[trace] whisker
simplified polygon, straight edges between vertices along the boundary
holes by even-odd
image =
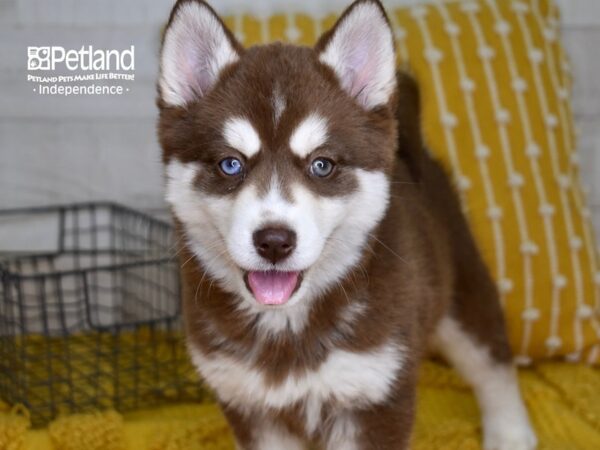
[[[184,246],[182,244],[180,247],[180,243],[184,240],[184,237],[179,237],[170,247],[167,251],[167,253],[169,253],[173,252],[173,250],[177,248],[177,250],[169,256],[170,261],[171,261],[178,257],[179,254],[184,250]]]
[[[194,303],[197,307],[198,305],[198,294],[202,283],[202,279],[201,279],[197,286],[195,293],[194,299]]]
[[[338,281],[337,284],[341,289],[343,291],[347,301],[348,306],[351,302],[349,297],[342,283]]]
[[[207,297],[210,297],[210,293],[212,288],[215,281],[214,279],[210,282],[207,292]]]
[[[225,241],[222,239],[217,239],[219,240],[212,242],[210,245],[204,246],[205,251],[206,250],[211,251],[215,249],[220,246],[225,244]],[[192,254],[181,266],[181,268],[184,268],[184,266],[197,256],[192,250]],[[215,257],[219,257],[223,255],[227,252],[226,248],[220,251]]]
[[[376,236],[371,233],[368,235],[380,244],[392,254],[395,256],[401,261],[406,264],[409,265],[408,261],[407,261],[398,254],[383,242],[376,237]]]
[[[397,194],[389,192],[391,193],[388,194],[390,198],[398,199],[403,200],[404,200],[405,197],[401,196]]]
[[[190,261],[196,257],[195,253],[192,252],[192,254],[180,267],[182,270],[186,264]]]

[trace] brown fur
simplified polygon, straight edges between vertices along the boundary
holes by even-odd
[[[250,352],[259,352],[256,364],[274,386],[288,376],[319,367],[333,348],[364,352],[392,339],[401,341],[411,350],[391,393],[383,404],[360,407],[350,412],[361,428],[360,449],[398,449],[407,447],[414,415],[415,380],[419,361],[426,352],[428,340],[441,316],[449,313],[500,363],[508,363],[511,357],[495,286],[475,245],[451,183],[441,167],[423,150],[419,126],[419,92],[413,80],[405,74],[398,75],[398,90],[391,104],[366,112],[342,90],[333,72],[318,61],[315,50],[278,44],[247,49],[235,44],[243,58],[225,70],[214,87],[203,99],[184,108],[171,108],[159,101],[160,113],[159,132],[165,163],[175,156],[183,162],[197,161],[208,167],[231,153],[221,139],[220,128],[230,110],[243,111],[258,127],[259,136],[268,147],[249,160],[251,180],[226,178],[215,172],[196,181],[199,190],[216,195],[235,195],[242,181],[260,184],[274,168],[287,179],[297,179],[322,196],[336,196],[356,189],[356,179],[341,169],[332,183],[304,178],[303,160],[290,157],[286,146],[291,132],[315,104],[331,123],[332,145],[325,150],[348,166],[384,171],[393,179],[390,208],[364,252],[360,267],[356,267],[339,286],[314,303],[307,328],[298,334],[288,333],[269,337],[260,334],[253,317],[240,313],[235,306],[237,299],[223,291],[205,272],[197,260],[182,267],[184,314],[189,341],[207,354],[215,352],[240,358]],[[256,437],[253,433],[259,419],[227,405],[222,406],[240,444],[252,450]],[[296,435],[306,437],[300,404],[276,413],[258,412]],[[276,128],[273,123],[268,95],[275,85],[294,101],[285,111]],[[364,316],[349,329],[341,320],[341,312],[348,302],[362,302],[367,307]],[[339,412],[330,404],[321,410],[324,423]],[[182,262],[195,258],[184,243],[180,255]],[[328,434],[326,426],[313,440],[317,443]],[[323,48],[332,32],[324,36],[316,48]],[[184,236],[183,224],[177,223],[178,235]]]

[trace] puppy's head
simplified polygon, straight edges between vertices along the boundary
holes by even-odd
[[[241,307],[259,309],[288,306],[310,301],[340,281],[361,260],[368,238],[385,213],[389,196],[389,176],[394,160],[396,132],[392,105],[396,91],[395,57],[392,34],[384,10],[376,0],[358,0],[344,13],[333,29],[323,35],[314,48],[274,44],[243,49],[212,9],[200,0],[180,0],[173,9],[164,37],[159,81],[160,137],[166,168],[168,201],[184,230],[187,244],[207,273],[227,291],[238,296]]]

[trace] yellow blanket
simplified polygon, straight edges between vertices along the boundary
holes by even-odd
[[[177,404],[149,410],[143,410],[122,414],[112,411],[61,417],[43,429],[30,429],[26,411],[17,407],[0,412],[0,450],[210,450],[233,449],[231,435],[221,414],[215,404]],[[522,388],[541,442],[539,450],[600,450],[600,370],[580,365],[546,363],[520,372]],[[480,427],[477,407],[469,389],[450,368],[429,361],[422,369],[418,399],[418,413],[413,444],[413,450],[475,450],[480,448]]]

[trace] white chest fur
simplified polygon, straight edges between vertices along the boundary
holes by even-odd
[[[334,350],[316,370],[308,371],[301,375],[291,375],[278,384],[267,383],[263,372],[249,362],[237,360],[228,356],[207,356],[192,345],[189,348],[193,362],[206,382],[215,390],[221,401],[248,410],[255,408],[276,410],[300,403],[304,406],[307,418],[307,431],[312,432],[316,426],[323,401],[333,401],[343,409],[360,405],[379,403],[385,400],[405,360],[405,348],[397,343],[389,343],[366,352],[351,352],[343,350]]]

